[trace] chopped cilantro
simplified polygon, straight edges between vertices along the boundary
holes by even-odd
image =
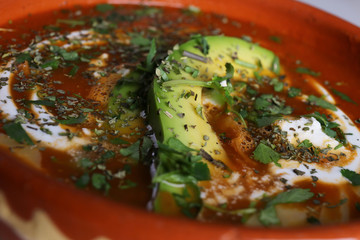
[[[341,99],[354,104],[357,105],[359,105],[354,101],[347,95],[335,89],[331,89],[332,92],[341,98]]]
[[[75,65],[74,64],[69,73],[69,76],[73,76],[72,77],[76,75],[77,71],[79,70],[79,66]]]
[[[337,131],[339,132],[342,132],[340,128],[338,127],[340,126],[338,123],[329,121],[328,120],[325,114],[321,114],[317,112],[314,113],[306,116],[311,117],[313,117],[321,124],[323,132],[329,136],[333,138],[334,138],[337,136]],[[342,142],[343,142],[340,138],[339,140]],[[333,130],[334,129],[336,129],[338,131]]]
[[[342,198],[344,199],[339,199],[341,200],[337,203],[333,205],[331,205],[327,204],[326,207],[329,208],[336,208],[346,203],[348,200],[347,198]]]
[[[108,34],[117,27],[117,24],[112,22],[110,22],[102,18],[93,18],[92,21],[92,29],[96,32],[100,33],[101,34]]]
[[[90,177],[88,173],[84,173],[86,174],[81,175],[76,181],[75,183],[76,187],[80,188],[84,188],[88,185],[90,181]]]
[[[347,169],[341,169],[341,171],[340,171],[343,177],[344,177],[350,181],[352,185],[356,186],[360,185],[360,174],[357,173],[351,170]]]
[[[253,155],[254,159],[262,163],[267,164],[273,162],[278,165],[278,163],[277,163],[281,156],[280,154],[275,151],[270,147],[262,143],[260,143],[256,148],[253,153]]]
[[[274,42],[279,43],[283,42],[282,41],[282,39],[278,36],[270,36],[269,39]]]
[[[116,145],[123,144],[129,144],[129,142],[119,138],[114,138],[110,140],[109,141],[109,142]]]
[[[67,51],[63,52],[62,51],[61,55],[64,59],[66,61],[76,61],[79,57],[78,53],[73,51],[69,52],[65,52]]]
[[[280,102],[271,94],[263,94],[256,98],[255,102],[254,103],[254,109],[260,111],[266,112],[272,115],[281,114],[290,114],[291,112],[290,107],[285,106],[284,104]]]
[[[281,118],[281,116],[277,115],[273,115],[275,116],[260,116],[254,117],[256,118],[252,121],[258,126],[256,127],[263,127],[271,125],[272,123]]]
[[[115,157],[116,154],[114,154],[116,153],[110,150],[109,150],[105,151],[105,152],[101,157],[102,160],[105,160]]]
[[[24,144],[33,145],[34,145],[33,141],[31,139],[23,128],[21,124],[17,122],[10,122],[5,124],[4,123],[3,128],[4,130],[8,136],[16,141],[16,142]]]
[[[91,180],[92,186],[96,189],[101,190],[99,189],[104,189],[106,193],[108,192],[111,186],[110,185],[107,181],[105,175],[98,173],[94,173],[93,175],[92,173]]]
[[[280,73],[280,61],[278,56],[275,56],[272,63],[271,70],[277,75],[281,74]]]
[[[44,28],[42,29],[52,32],[57,32],[61,30],[61,28],[57,26],[51,25],[46,25],[42,27]]]
[[[118,152],[124,156],[129,157],[134,160],[139,161],[143,160],[146,156],[152,145],[152,141],[147,137],[143,137],[145,138],[140,139],[133,144],[131,145],[127,148],[123,148]]]
[[[16,56],[15,63],[20,64],[25,62],[26,61],[31,62],[32,58],[29,53],[23,52]]]
[[[24,103],[26,104],[30,104],[39,105],[53,107],[55,106],[55,102],[50,100],[25,100]]]
[[[153,7],[149,7],[147,6],[141,9],[136,10],[135,13],[136,15],[141,17],[146,16],[152,16],[156,14],[161,13],[162,11],[161,9]]]
[[[261,211],[259,217],[259,221],[265,226],[273,225],[277,225],[280,224],[280,220],[279,220],[277,215],[275,206],[269,206],[262,210]]]
[[[84,115],[82,114],[76,118],[60,119],[58,119],[55,121],[61,124],[67,125],[78,124],[83,123],[85,121],[87,117]]]
[[[309,190],[311,189],[305,189],[296,188],[283,192],[277,195],[269,201],[267,202],[266,206],[260,213],[259,219],[262,224],[266,226],[272,225],[276,225],[280,223],[280,221],[277,216],[275,206],[279,204],[294,203],[300,203],[305,201],[308,200],[314,196],[314,194]]]
[[[198,212],[201,206],[201,204],[197,202],[188,201],[189,193],[186,191],[185,190],[183,194],[178,194],[174,193],[172,194],[177,205],[181,208],[181,212],[186,216],[193,219],[197,216],[197,212]]]
[[[84,158],[80,159],[80,166],[85,169],[88,168],[92,167],[94,164],[89,158]]]
[[[151,40],[147,38],[144,37],[141,33],[131,32],[130,31],[129,35],[131,38],[131,43],[138,46],[145,46],[149,47],[151,44]]]
[[[297,147],[302,148],[310,148],[314,145],[309,141],[311,140],[306,139],[300,143]]]
[[[205,37],[200,34],[197,34],[190,37],[193,39],[194,39],[197,45],[197,46],[204,55],[207,55],[209,52],[210,47]]]
[[[344,146],[345,145],[341,143],[339,144],[336,146],[335,146],[334,150],[336,150]]]
[[[198,76],[199,72],[198,70],[189,66],[185,66],[184,71],[193,75],[191,76],[195,78]]]
[[[290,87],[288,91],[288,96],[292,98],[292,97],[296,97],[301,95],[301,89],[293,87]]]
[[[42,64],[40,67],[44,69],[51,68],[53,70],[57,69],[60,63],[59,60],[55,59],[50,59],[52,60],[49,60]]]
[[[152,72],[154,67],[154,60],[156,53],[156,48],[155,39],[152,39],[149,52],[148,53],[146,58],[145,65],[143,69],[147,72]],[[165,71],[164,74],[166,75]],[[160,69],[159,67],[158,69]]]
[[[96,10],[103,13],[109,11],[113,10],[114,8],[114,6],[110,4],[97,4],[95,7]]]
[[[298,73],[310,75],[316,77],[320,76],[321,74],[320,72],[316,72],[308,68],[302,67],[298,67],[297,69],[296,67],[296,72]]]
[[[193,166],[191,175],[192,174],[198,181],[203,181],[210,180],[211,178],[210,172],[208,167],[206,163],[202,162],[196,162]]]
[[[85,25],[86,22],[82,20],[78,20],[66,19],[57,19],[57,24],[61,23],[69,25],[72,27],[78,26],[82,26]]]
[[[203,113],[202,109],[203,110],[202,104],[201,106],[200,104],[196,106],[196,111],[199,116],[203,119],[204,119]]]
[[[278,80],[280,79],[276,78],[273,78],[270,82],[270,86],[271,84],[274,88],[275,93],[276,92],[280,92],[282,91],[284,87],[284,83]]]
[[[120,186],[119,184],[119,188],[123,190],[135,187],[138,185],[136,183],[128,179],[126,179]]]
[[[313,95],[311,95],[308,97],[308,101],[313,104],[319,107],[326,108],[324,109],[329,109],[333,111],[335,111],[337,110],[336,106],[321,98],[317,97]]]

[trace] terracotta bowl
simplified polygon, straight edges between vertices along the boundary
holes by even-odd
[[[242,226],[214,224],[206,224],[190,220],[164,217],[143,210],[120,204],[111,201],[73,188],[48,177],[3,152],[0,157],[0,216],[5,216],[7,224],[0,219],[0,239],[17,239],[24,234],[30,238],[39,239],[56,239],[61,236],[71,239],[98,239],[102,237],[110,239],[208,239],[227,239],[329,239],[360,238],[360,222],[353,222],[341,225],[288,229],[249,228]],[[360,76],[360,29],[335,17],[313,8],[294,1],[284,0],[271,1],[263,0],[147,0],[145,4],[181,7],[191,5],[199,6],[204,12],[216,12],[237,20],[250,21],[260,26],[268,28],[274,33],[296,40],[285,49],[293,54],[307,60],[309,64],[316,66],[329,76],[340,77],[347,80],[349,85],[360,86],[355,76]],[[10,19],[16,19],[30,14],[34,14],[79,4],[94,4],[104,0],[42,0],[32,1],[13,0],[0,2],[0,26],[4,26]],[[111,3],[128,3],[135,4],[144,1],[134,0],[110,0]],[[22,234],[18,235],[14,225],[21,226]],[[360,102],[360,94],[356,94],[356,101]],[[349,115],[357,117],[355,112]]]

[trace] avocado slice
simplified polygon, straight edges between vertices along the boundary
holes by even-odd
[[[247,81],[257,75],[273,75],[279,71],[279,60],[274,53],[257,45],[234,37],[220,36],[208,36],[191,40],[176,47],[156,70],[156,75],[149,93],[149,120],[160,143],[167,144],[170,140],[177,139],[184,145],[198,152],[198,156],[202,157],[201,162],[206,164],[209,170],[211,178],[223,178],[224,171],[231,171],[233,164],[227,155],[217,135],[212,129],[204,113],[202,102],[204,88],[208,88],[213,80],[217,79],[220,85],[230,85],[229,80],[233,82],[240,81]],[[196,215],[201,208],[200,189],[208,186],[206,181],[201,181],[197,179],[190,181],[186,178],[176,177],[168,177],[174,172],[181,175],[181,164],[172,168],[162,166],[174,159],[170,156],[160,153],[155,182],[159,183],[154,203],[154,211],[172,216],[181,213]],[[224,104],[227,96],[223,98],[218,97],[222,90],[216,89],[209,95],[217,104]],[[229,70],[232,66],[234,72],[229,76]]]

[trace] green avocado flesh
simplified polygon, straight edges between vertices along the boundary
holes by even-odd
[[[175,139],[191,149],[190,154],[200,156],[199,162],[208,167],[212,179],[220,176],[218,172],[231,171],[231,165],[227,155],[217,135],[213,130],[205,115],[202,102],[204,88],[209,88],[205,85],[215,79],[230,83],[226,71],[231,63],[234,72],[231,76],[231,83],[239,81],[246,82],[248,78],[254,77],[254,72],[264,75],[278,70],[278,60],[274,53],[257,45],[234,37],[216,36],[210,36],[200,39],[202,43],[207,43],[209,52],[205,51],[198,38],[189,41],[175,48],[167,58],[156,70],[156,77],[150,90],[149,99],[150,104],[149,115],[150,123],[153,127],[158,140],[164,144]],[[164,214],[175,215],[181,212],[187,215],[192,213],[194,217],[201,210],[200,187],[206,187],[206,179],[192,178],[185,175],[180,166],[168,167],[167,163],[173,161],[171,155],[161,154],[160,150],[155,182],[160,183],[154,203],[154,210]],[[220,98],[216,99],[220,93],[217,89],[213,89],[209,99],[217,104],[226,104]],[[178,177],[166,177],[175,172]],[[195,163],[189,157],[190,165]]]

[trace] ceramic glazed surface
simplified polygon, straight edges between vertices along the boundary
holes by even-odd
[[[25,222],[29,222],[36,217],[34,213],[38,210],[44,211],[63,235],[71,239],[92,239],[102,237],[112,239],[243,239],[279,239],[360,238],[359,221],[344,225],[317,227],[302,229],[281,229],[247,228],[242,226],[205,224],[189,220],[169,218],[112,202],[71,188],[33,170],[28,166],[2,153],[0,157],[0,197],[8,204],[10,209]],[[346,69],[357,69],[360,76],[360,29],[341,20],[309,7],[292,1],[282,0],[275,1],[259,0],[229,0],[225,1],[205,0],[181,0],[173,1],[159,0],[144,2],[153,5],[182,7],[190,5],[196,5],[206,12],[215,12],[239,20],[251,21],[258,25],[271,29],[275,33],[287,36],[301,42],[301,46],[294,45],[289,47],[294,55],[298,54],[305,58],[309,59],[309,64],[316,63],[325,59],[337,58],[337,62],[343,62],[345,71],[340,71],[340,67],[334,68],[331,62],[322,68],[336,75],[346,78]],[[78,4],[85,4],[83,0],[54,1],[39,0],[30,2],[14,0],[0,3],[2,9],[11,9],[11,11],[3,11],[0,17],[0,25],[4,25],[9,19],[16,19],[30,14],[34,14]],[[6,225],[0,223],[0,239],[17,239],[16,234]],[[31,225],[27,228],[35,228],[42,232],[45,225]],[[109,1],[113,3],[128,3],[135,4],[139,1]],[[35,236],[53,240],[53,235],[41,236],[34,232]],[[89,0],[86,4],[93,4],[104,1]],[[310,49],[316,49],[316,54]],[[9,212],[5,217],[11,217]]]

